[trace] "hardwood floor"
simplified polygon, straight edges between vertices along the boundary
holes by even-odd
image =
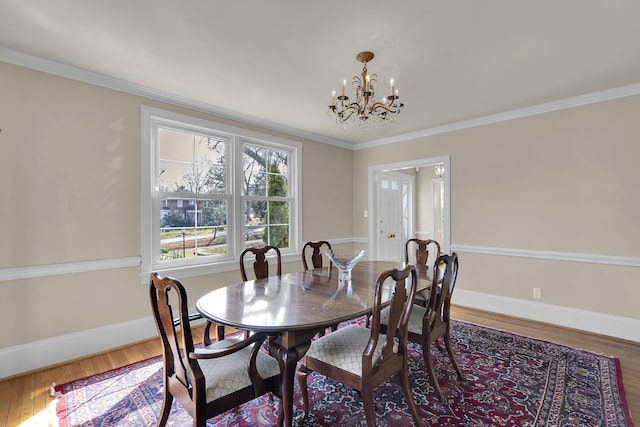
[[[50,388],[53,382],[61,384],[79,378],[112,369],[160,354],[161,349],[159,340],[153,339],[97,355],[58,365],[4,380],[0,382],[0,426],[15,427],[47,426],[54,425],[55,412],[49,408],[54,399],[50,396]],[[453,307],[453,318],[571,346],[618,358],[621,362],[623,381],[631,413],[637,417],[640,413],[640,344],[553,326],[546,324],[459,307]],[[202,332],[198,330],[193,334],[198,337]]]

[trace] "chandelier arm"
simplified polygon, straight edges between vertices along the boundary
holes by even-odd
[[[378,112],[376,111],[382,110],[386,112],[393,113],[398,113],[401,111],[397,108],[394,109],[395,105],[392,105],[394,104],[388,106],[378,102],[372,107],[372,110]]]

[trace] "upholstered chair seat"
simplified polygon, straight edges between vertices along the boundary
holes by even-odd
[[[223,357],[215,359],[205,359],[197,360],[205,378],[206,388],[206,401],[210,402],[252,385],[247,368],[247,362],[251,355],[252,347],[248,346],[234,353],[232,357]],[[267,378],[279,375],[280,369],[277,360],[260,350],[256,358],[256,369],[262,378]],[[201,349],[196,349],[194,353],[202,353],[211,352],[228,347],[241,341],[237,338],[230,337],[214,343]]]
[[[372,332],[368,328],[358,325],[350,325],[339,329],[315,341],[308,351],[307,356],[335,367],[359,376],[362,374],[362,351],[367,346]],[[382,335],[374,351],[373,360],[374,366],[381,356],[386,337]]]

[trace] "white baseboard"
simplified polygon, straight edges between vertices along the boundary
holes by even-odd
[[[452,297],[452,303],[458,305],[547,323],[636,342],[640,342],[640,320],[601,313],[542,303],[459,289],[456,290]]]
[[[149,317],[46,339],[8,348],[0,349],[0,379],[86,356],[157,336],[157,332],[153,319]],[[535,302],[458,289],[451,300],[454,304],[558,325],[637,342],[640,342],[640,320],[633,319]]]
[[[11,376],[108,350],[158,335],[153,319],[150,315],[149,317],[69,334],[45,339],[16,346],[0,349],[0,378]]]

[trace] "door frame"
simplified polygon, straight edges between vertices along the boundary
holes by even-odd
[[[375,225],[378,221],[377,204],[377,176],[379,172],[393,170],[421,167],[425,167],[434,166],[438,164],[443,164],[444,168],[444,173],[442,177],[444,181],[445,209],[444,241],[440,242],[443,253],[449,253],[451,244],[451,202],[450,179],[450,154],[441,156],[410,160],[400,162],[369,166],[368,169],[368,205],[369,219],[368,223],[369,245],[369,259],[377,259],[378,255],[378,238]],[[412,215],[412,223],[409,228],[415,230],[415,217]]]

